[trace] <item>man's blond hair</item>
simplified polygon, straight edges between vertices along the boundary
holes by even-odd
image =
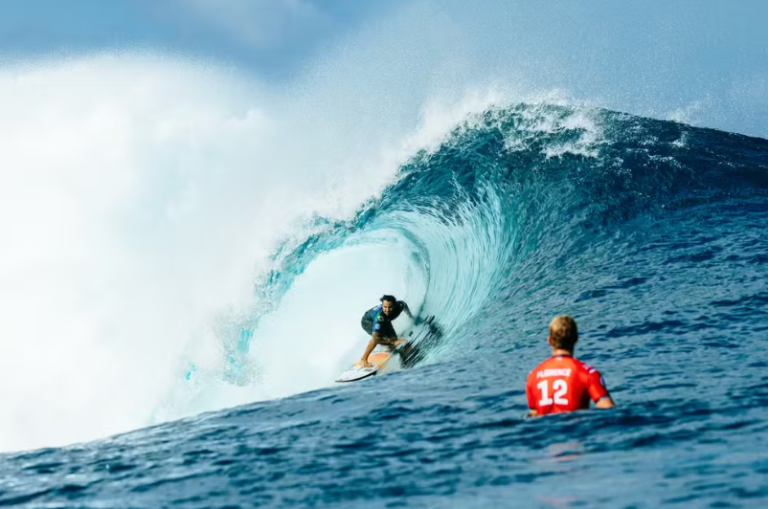
[[[569,316],[563,315],[554,317],[549,326],[549,335],[555,348],[572,351],[578,339],[578,332],[575,320]]]

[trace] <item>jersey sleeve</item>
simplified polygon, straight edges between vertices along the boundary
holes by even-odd
[[[533,389],[533,382],[532,378],[534,373],[532,371],[527,378],[526,387],[526,393],[528,405],[528,408],[533,410],[537,409],[536,398]]]
[[[386,319],[382,315],[382,311],[378,311],[374,314],[373,318],[372,333],[381,333],[382,329],[382,325]]]
[[[606,386],[603,378],[599,371],[595,370],[594,368],[590,368],[588,374],[588,392],[593,402],[595,402],[604,397],[609,396],[609,392]]]

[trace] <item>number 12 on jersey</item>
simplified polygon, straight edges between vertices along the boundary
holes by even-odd
[[[563,397],[568,393],[568,386],[566,381],[562,379],[555,379],[552,385],[554,392],[554,400],[549,397],[549,381],[545,380],[537,384],[542,396],[541,400],[539,402],[540,406],[550,405],[554,403],[560,405],[568,405],[569,403],[567,399]]]

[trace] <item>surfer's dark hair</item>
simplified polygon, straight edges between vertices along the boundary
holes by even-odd
[[[380,299],[381,302],[388,301],[393,303],[393,304],[397,302],[397,299],[392,295],[388,295],[384,294]]]

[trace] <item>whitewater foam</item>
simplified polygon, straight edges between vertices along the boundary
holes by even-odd
[[[412,131],[385,130],[379,138],[327,115],[334,101],[308,106],[321,91],[299,87],[282,96],[231,69],[155,55],[104,54],[61,62],[37,62],[7,69],[0,74],[1,107],[0,134],[4,147],[0,162],[0,228],[7,245],[0,256],[0,295],[4,308],[0,323],[0,385],[8,395],[0,425],[0,449],[18,449],[80,441],[238,402],[285,394],[325,384],[329,375],[325,369],[298,379],[279,360],[295,347],[277,336],[310,337],[272,317],[265,321],[253,344],[271,343],[256,363],[260,377],[245,377],[245,384],[233,384],[226,376],[227,353],[222,338],[267,310],[286,317],[299,311],[287,299],[284,310],[259,300],[253,286],[274,267],[273,251],[287,239],[305,240],[314,230],[306,217],[349,218],[369,199],[395,180],[401,163],[417,149],[435,145],[469,111],[484,108],[493,97],[426,110]],[[355,289],[355,305],[333,323],[357,324],[362,307],[386,291],[408,295],[393,274],[410,271],[398,253],[392,270],[368,280],[368,293]],[[350,340],[331,349],[345,363],[360,338],[325,322],[321,328]],[[177,385],[190,374],[190,362],[196,378],[180,393]],[[369,250],[368,264],[379,264],[375,250]],[[306,295],[323,295],[315,288]]]
[[[335,170],[336,152],[319,150],[301,151],[303,140],[288,135],[294,119],[279,118],[268,105],[277,102],[259,84],[228,69],[154,56],[101,55],[62,63],[41,62],[4,71],[0,76],[3,115],[0,132],[3,142],[0,205],[5,246],[0,257],[0,297],[3,303],[0,384],[6,394],[0,428],[0,449],[62,444],[138,427],[157,419],[157,409],[174,386],[187,351],[221,352],[216,337],[222,320],[254,310],[253,284],[280,239],[311,215],[349,214],[398,169],[374,164],[353,178]],[[358,182],[342,188],[331,189],[340,181]],[[184,409],[188,412],[205,410],[206,406]]]

